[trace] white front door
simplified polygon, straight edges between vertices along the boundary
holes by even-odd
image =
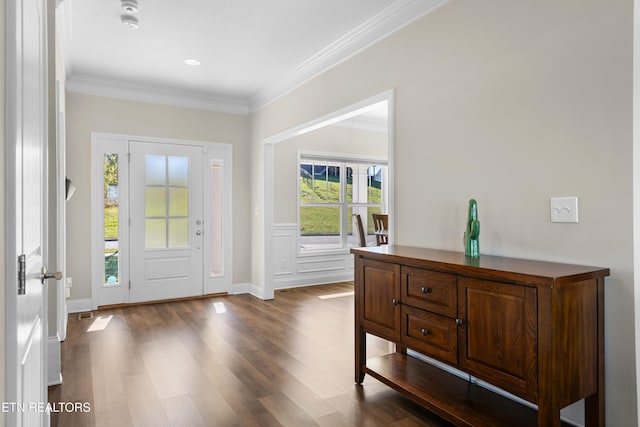
[[[6,3],[7,23],[7,83],[6,162],[7,194],[7,289],[6,293],[7,333],[7,400],[11,405],[7,414],[7,426],[42,426],[47,424],[48,416],[45,411],[46,401],[45,335],[47,331],[46,301],[46,288],[40,281],[42,269],[46,260],[46,210],[47,188],[45,184],[47,135],[46,30],[46,13],[45,2],[41,0],[10,0]]]
[[[203,183],[202,168],[203,148],[196,146],[130,141],[130,237],[131,241],[130,262],[130,302],[137,302],[188,297],[203,294]]]

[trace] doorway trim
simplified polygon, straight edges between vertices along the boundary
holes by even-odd
[[[263,140],[264,174],[263,186],[264,206],[264,272],[262,293],[256,295],[266,300],[274,299],[274,261],[273,256],[275,251],[273,238],[274,228],[274,145],[294,137],[299,136],[361,114],[373,105],[384,101],[388,102],[388,189],[388,212],[391,218],[394,218],[394,179],[395,175],[394,162],[394,139],[395,131],[394,126],[395,120],[394,91],[391,89],[357,102],[268,137]],[[393,244],[394,228],[393,220],[389,222],[389,244]]]
[[[203,295],[223,292],[232,293],[232,256],[233,252],[232,225],[232,145],[228,144],[202,141],[171,139],[142,136],[101,133],[93,132],[91,136],[91,236],[92,240],[91,297],[91,305],[94,310],[103,305],[130,303],[129,282],[130,278],[129,265],[129,227],[122,227],[119,238],[122,244],[124,262],[121,271],[121,285],[108,290],[104,297],[101,292],[105,288],[103,282],[103,262],[100,262],[100,257],[104,257],[103,216],[103,155],[107,152],[117,153],[123,156],[123,164],[119,169],[119,191],[124,192],[120,197],[120,225],[127,225],[129,217],[129,141],[134,141],[164,144],[197,146],[203,148],[203,165],[215,158],[222,158],[224,162],[223,178],[224,182],[222,198],[223,207],[222,216],[224,223],[222,240],[223,244],[222,263],[223,261],[223,276],[213,276],[207,273],[207,251],[204,251],[203,268]],[[203,178],[204,218],[210,218],[210,211],[205,196],[211,192],[211,181],[205,172]],[[208,221],[204,221],[204,243],[205,249],[211,245],[211,237]],[[212,291],[210,280],[217,280],[219,287]],[[113,295],[107,295],[113,290]]]

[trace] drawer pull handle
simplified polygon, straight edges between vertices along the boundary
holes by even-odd
[[[429,293],[430,291],[431,290],[427,287],[422,287],[421,290],[422,293],[425,294]]]
[[[458,318],[454,320],[456,321],[455,322],[457,326],[461,326],[463,324],[463,320]]]
[[[421,328],[421,332],[423,336],[425,336],[429,335],[429,331],[428,330],[423,328],[422,330]]]
[[[397,299],[394,298],[392,301],[393,305],[398,305],[398,303],[399,303]]]

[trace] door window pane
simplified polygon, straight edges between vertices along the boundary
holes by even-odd
[[[168,236],[168,248],[185,248],[189,246],[189,229],[188,218],[171,218],[168,222],[169,231]]]
[[[145,169],[146,185],[166,185],[166,156],[150,155],[145,155]]]
[[[166,192],[165,187],[146,187],[145,212],[145,217],[166,217]]]
[[[168,172],[169,180],[168,184],[172,186],[180,186],[184,187],[188,186],[188,174],[189,168],[188,161],[188,157],[168,157]]]
[[[169,217],[182,216],[189,216],[189,195],[188,188],[169,188]]]
[[[145,247],[148,249],[162,249],[166,248],[167,243],[166,234],[166,227],[167,227],[165,219],[145,219]]]

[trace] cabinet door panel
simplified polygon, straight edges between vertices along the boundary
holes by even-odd
[[[424,354],[444,361],[453,364],[457,363],[457,336],[455,320],[435,314],[403,305],[402,308],[402,320],[401,343]]]
[[[455,275],[437,272],[423,269],[403,266],[401,270],[402,276],[401,288],[402,299],[403,303],[449,317],[456,317],[457,311],[457,302],[456,279]]]
[[[461,368],[510,392],[530,401],[535,401],[537,397],[537,311],[535,288],[459,277],[458,282],[459,313],[463,321],[463,326],[459,331],[459,364]]]
[[[360,312],[362,325],[370,332],[388,339],[398,341],[400,336],[400,306],[399,302],[400,296],[400,267],[396,264],[388,263],[365,259],[363,263],[363,285],[360,291],[360,298],[363,303]]]

